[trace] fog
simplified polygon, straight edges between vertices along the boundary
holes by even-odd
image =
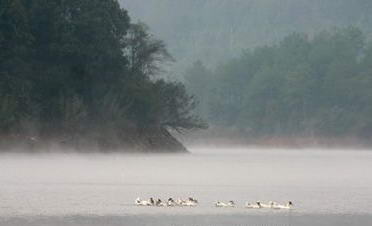
[[[359,148],[371,147],[372,125],[368,119],[371,114],[370,104],[372,48],[371,36],[372,14],[372,1],[362,0],[351,1],[345,0],[214,0],[122,0],[121,5],[128,10],[133,22],[141,21],[149,25],[150,32],[165,42],[170,53],[175,57],[176,61],[163,76],[183,81],[188,91],[198,103],[196,113],[210,125],[209,130],[195,135],[196,139],[203,143],[210,138],[244,143],[274,146],[293,146],[297,147],[328,146]]]
[[[8,6],[0,16],[0,47],[0,147],[0,226],[31,225],[173,225],[217,226],[228,225],[332,225],[372,225],[372,206],[370,202],[372,187],[372,119],[371,96],[372,84],[372,0],[119,0],[121,6],[128,11],[128,16],[115,1],[67,1],[57,2],[17,1],[17,5],[4,0],[0,5]],[[163,200],[193,197],[200,201],[196,207],[138,207],[134,202],[137,197],[147,200],[151,197]],[[253,209],[243,208],[246,202],[254,203],[259,200],[263,203],[273,201],[284,204],[291,200],[295,207],[289,210],[269,208]],[[237,208],[215,208],[214,202],[235,200]],[[152,154],[177,152],[186,154]],[[17,153],[21,149],[32,154]],[[183,145],[188,146],[189,154]]]
[[[187,155],[76,155],[72,154],[34,155],[1,155],[0,164],[0,217],[44,216],[95,215],[123,215],[127,216],[144,214],[157,215],[172,215],[245,214],[252,215],[284,214],[288,212],[251,210],[242,208],[246,201],[252,202],[259,200],[266,202],[273,200],[283,203],[291,199],[297,208],[291,213],[300,215],[323,214],[367,214],[372,210],[368,200],[372,186],[371,176],[366,173],[371,170],[372,153],[363,151],[342,151],[308,150],[300,152],[287,150],[231,149],[210,150],[206,149],[193,149],[193,154]],[[164,199],[190,196],[198,198],[201,206],[193,208],[139,208],[134,205],[134,200],[138,197],[145,199],[151,197]],[[235,200],[240,208],[221,210],[212,206],[216,200]]]
[[[352,1],[344,0],[254,0],[135,0],[120,0],[122,6],[126,8],[135,22],[139,20],[148,24],[154,34],[165,41],[170,51],[177,60],[174,72],[182,75],[180,71],[197,59],[203,60],[209,66],[214,65],[222,60],[239,55],[245,49],[280,41],[285,36],[293,32],[305,32],[311,34],[328,28],[355,25],[370,33],[372,20],[371,14],[372,8],[371,0],[358,0]]]

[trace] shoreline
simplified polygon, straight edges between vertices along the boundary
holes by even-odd
[[[205,132],[199,132],[181,137],[175,137],[188,147],[199,147],[222,148],[230,147],[245,148],[249,147],[253,148],[274,149],[327,149],[331,150],[335,149],[366,150],[372,150],[372,143],[370,139],[364,139],[352,136],[342,137],[329,137],[315,136],[311,137],[299,136],[273,136],[251,137],[236,133],[224,133],[214,134],[214,132],[207,131]]]
[[[111,153],[146,154],[150,153],[151,154],[163,153],[167,154],[174,153],[189,153],[185,145],[178,140],[175,135],[163,128],[157,128],[141,132],[137,131],[132,131],[121,135],[109,136],[106,134],[102,134],[95,136],[84,134],[75,137],[61,136],[55,136],[46,138],[34,136],[10,135],[4,136],[0,136],[0,153],[39,153],[94,153],[101,153],[106,154]]]

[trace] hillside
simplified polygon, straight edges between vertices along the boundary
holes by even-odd
[[[205,127],[194,112],[194,98],[187,93],[183,84],[161,79],[161,65],[173,59],[166,49],[164,42],[150,35],[146,25],[132,22],[126,10],[121,8],[117,0],[68,0],[64,1],[54,0],[0,0],[0,142],[0,150],[15,150],[24,149],[32,151],[64,149],[80,151],[109,151],[168,152],[187,151],[169,132],[187,130]]]

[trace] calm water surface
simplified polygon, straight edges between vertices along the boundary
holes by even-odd
[[[335,225],[372,225],[372,152],[365,151],[319,150],[263,150],[243,149],[192,149],[193,154],[187,155],[78,155],[74,154],[42,155],[0,155],[0,225],[170,225]],[[137,207],[133,205],[135,197],[147,198],[151,197],[164,199],[190,196],[198,198],[201,205],[195,208],[169,208]],[[246,201],[253,202],[257,200],[267,202],[271,200],[284,203],[292,199],[296,208],[290,211],[280,210],[250,210],[241,208]],[[222,209],[214,208],[212,203],[218,200],[235,200],[239,208]]]

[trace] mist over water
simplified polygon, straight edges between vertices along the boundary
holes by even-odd
[[[20,0],[0,2],[0,226],[149,226],[365,226],[372,226],[372,151],[359,149],[372,147],[372,63],[372,0],[106,0],[53,1]],[[197,207],[141,207],[134,204],[137,197],[146,200],[150,198],[165,200],[193,197],[199,201]],[[244,209],[245,202],[254,203],[258,201],[267,204],[271,201],[281,204],[292,202],[295,209],[274,208]],[[247,145],[266,147],[331,147],[335,149],[271,149],[255,148]],[[215,208],[216,201],[228,203],[232,199],[236,204],[236,208]],[[183,144],[189,145],[190,154],[149,154],[154,153],[187,152]],[[358,149],[343,150],[336,147]],[[123,154],[129,152],[146,154]],[[21,149],[33,154],[22,153]]]
[[[191,155],[121,155],[117,154],[103,155],[54,154],[50,155],[0,155],[0,218],[48,216],[60,217],[73,216],[137,216],[141,215],[160,216],[212,215],[262,215],[275,216],[288,215],[289,211],[250,210],[241,208],[246,201],[252,202],[259,200],[266,202],[271,200],[284,203],[292,199],[296,208],[289,213],[293,215],[331,214],[350,215],[369,215],[372,211],[369,199],[372,190],[371,169],[372,153],[367,151],[286,150],[226,149],[215,150],[199,148],[193,150]],[[200,206],[193,208],[142,208],[134,206],[134,200],[138,197],[145,199],[151,197],[164,199],[181,197],[185,198],[190,196],[197,198],[200,202]],[[224,201],[235,200],[240,208],[220,209],[213,207],[213,203],[218,200]]]

